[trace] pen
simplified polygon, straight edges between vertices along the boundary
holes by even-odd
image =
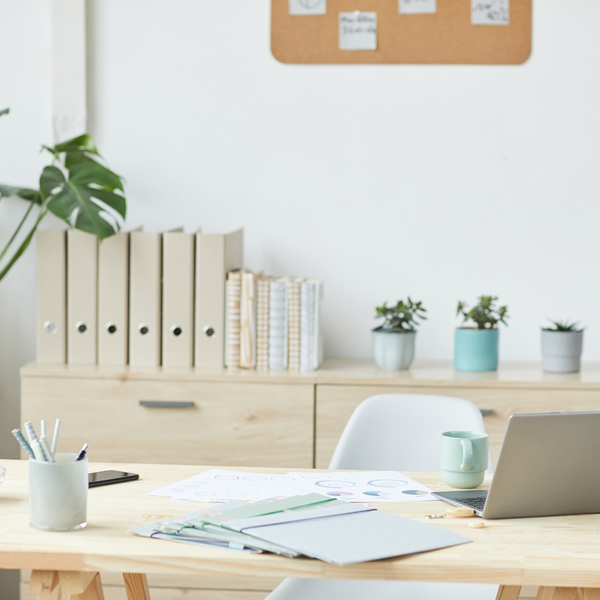
[[[13,429],[11,432],[21,446],[27,453],[31,458],[36,458],[30,446],[25,439],[19,429]]]
[[[38,438],[34,428],[31,422],[29,421],[24,424],[26,433],[29,440],[29,442],[33,449],[33,443],[34,441],[38,441]]]
[[[80,451],[77,455],[75,461],[76,462],[81,460],[84,458],[88,448],[88,444],[86,443],[85,443]]]
[[[45,460],[43,452],[38,439],[35,439],[31,444],[32,450],[34,454],[36,460],[40,461],[45,462]]]
[[[61,422],[60,418],[57,418],[55,424],[54,432],[51,447],[51,451],[53,455],[55,455],[57,446],[58,438]]]
[[[47,462],[56,462],[48,446],[45,436],[41,436],[38,440],[44,455]]]

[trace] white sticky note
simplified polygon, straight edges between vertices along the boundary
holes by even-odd
[[[399,0],[399,12],[402,14],[429,14],[436,13],[436,0]]]
[[[474,25],[509,25],[509,0],[471,0],[471,23]]]
[[[325,15],[327,11],[327,0],[289,0],[289,15]]]
[[[339,50],[377,50],[377,12],[364,12],[356,11],[354,12],[343,12],[339,14]]]

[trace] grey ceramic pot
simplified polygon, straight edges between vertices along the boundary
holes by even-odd
[[[372,332],[372,342],[373,356],[376,363],[379,368],[385,370],[404,370],[409,368],[414,358],[415,350],[416,331],[399,332],[382,329],[374,329]]]
[[[583,340],[583,330],[577,331],[553,331],[541,330],[541,339],[543,363],[543,370],[547,372],[578,372],[580,368]]]

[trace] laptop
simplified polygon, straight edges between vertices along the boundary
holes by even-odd
[[[488,519],[553,516],[600,513],[600,412],[582,412],[577,413],[523,414],[510,417],[495,473],[489,490],[467,490],[432,493],[435,497],[456,506],[473,508],[476,515]]]

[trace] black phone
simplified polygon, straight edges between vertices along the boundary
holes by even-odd
[[[89,473],[88,478],[90,488],[95,487],[115,484],[128,481],[139,480],[139,474],[131,473],[113,470],[104,471],[93,473]]]

